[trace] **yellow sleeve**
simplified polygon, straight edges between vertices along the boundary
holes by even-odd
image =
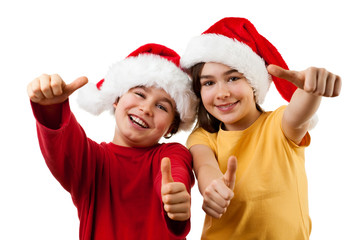
[[[189,136],[186,143],[187,148],[189,149],[193,146],[199,144],[201,144],[209,146],[212,148],[210,143],[209,134],[208,132],[201,128],[198,128],[194,130]]]
[[[276,117],[277,121],[280,123],[282,133],[286,139],[289,143],[289,145],[293,147],[294,148],[303,147],[307,147],[309,146],[311,142],[311,138],[309,132],[306,133],[299,145],[295,143],[291,140],[286,137],[283,131],[281,121],[282,123],[282,117],[286,108],[286,106],[281,106],[272,113],[277,116]]]

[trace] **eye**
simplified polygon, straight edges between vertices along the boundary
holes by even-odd
[[[231,76],[233,77],[230,77],[228,81],[231,82],[236,81],[240,79],[240,77],[235,76]]]
[[[165,107],[165,106],[161,104],[158,104],[155,106],[161,110],[166,111],[164,112],[168,112],[167,107]]]
[[[210,86],[214,84],[214,82],[212,81],[205,81],[200,84],[203,86]]]
[[[145,94],[139,91],[135,91],[134,94],[141,97],[141,98],[145,98]]]

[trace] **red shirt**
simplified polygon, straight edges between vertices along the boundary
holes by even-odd
[[[37,122],[37,129],[40,147],[47,165],[54,176],[71,195],[74,203],[77,208],[80,221],[80,239],[84,240],[97,239],[102,240],[125,239],[184,239],[190,230],[190,220],[184,222],[174,221],[168,218],[164,210],[160,192],[161,186],[161,176],[160,165],[162,157],[170,157],[172,174],[175,181],[184,183],[189,193],[194,183],[194,178],[192,172],[192,157],[186,148],[179,143],[158,144],[152,147],[140,148],[132,148],[119,146],[112,143],[97,143],[88,138],[70,110],[68,100],[62,106],[61,122],[56,128],[49,119],[44,119],[42,114],[43,106],[32,103],[33,112]]]

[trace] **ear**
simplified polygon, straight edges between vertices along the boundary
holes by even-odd
[[[173,135],[174,123],[172,123],[167,131],[164,135],[163,137],[167,139],[171,137]]]
[[[169,139],[173,134],[169,131],[163,136],[165,139]]]
[[[120,97],[118,97],[113,104],[114,109],[116,109],[117,105],[119,101]]]

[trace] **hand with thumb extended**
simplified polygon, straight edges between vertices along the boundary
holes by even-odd
[[[161,195],[164,206],[164,210],[166,211],[169,218],[173,220],[180,221],[184,221],[189,219],[191,213],[190,209],[191,205],[191,198],[184,184],[180,182],[175,182],[172,177],[171,170],[171,163],[169,158],[166,157],[161,160],[161,170],[162,176]]]
[[[311,67],[303,71],[299,71],[287,70],[275,65],[271,64],[267,67],[268,73],[276,77],[284,79],[294,84],[294,85],[308,93],[319,96],[331,97],[335,97],[339,95],[341,90],[341,79],[339,76],[332,73],[323,68],[319,68]]]
[[[41,105],[51,105],[61,103],[65,101],[73,92],[82,87],[89,81],[86,77],[80,77],[75,80],[70,84],[66,84],[60,76],[56,74],[52,75],[43,74],[28,84],[27,89],[28,95],[31,101],[37,103]]]
[[[228,160],[227,169],[227,170],[223,177],[225,184],[232,190],[234,189],[235,185],[236,176],[237,164],[237,160],[235,156],[230,156]]]
[[[227,166],[227,170],[221,178],[213,180],[206,188],[203,194],[203,210],[209,215],[215,218],[220,218],[226,211],[234,194],[233,189],[234,191],[236,177],[237,161],[236,156],[230,156],[228,160]]]

